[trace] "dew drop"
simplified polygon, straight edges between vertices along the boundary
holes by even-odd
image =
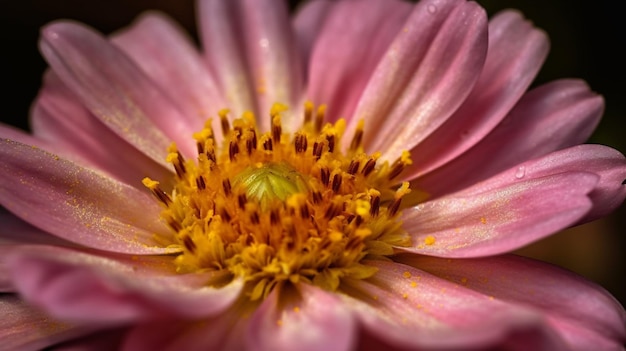
[[[526,171],[524,166],[519,166],[515,174],[515,177],[518,179],[520,179],[524,177]]]
[[[437,11],[437,7],[434,5],[432,4],[427,6],[427,9],[429,13],[433,14]]]

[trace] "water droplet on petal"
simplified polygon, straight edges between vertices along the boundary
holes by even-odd
[[[519,166],[515,174],[515,177],[518,179],[520,179],[524,177],[526,171],[524,166]]]
[[[437,11],[437,7],[436,6],[431,4],[427,6],[427,9],[429,13],[433,14]]]

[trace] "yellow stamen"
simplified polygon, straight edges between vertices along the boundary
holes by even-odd
[[[216,145],[210,121],[206,122],[204,129],[194,135],[199,155],[195,161],[185,160],[174,144],[168,150],[167,161],[173,165],[176,176],[171,194],[166,194],[156,181],[147,178],[142,182],[164,206],[162,218],[176,233],[175,245],[183,252],[174,259],[180,273],[224,271],[247,282],[247,295],[252,300],[262,299],[272,290],[285,284],[307,282],[329,290],[339,289],[344,279],[366,279],[376,274],[376,269],[361,263],[362,259],[394,254],[393,246],[410,246],[410,241],[397,220],[402,198],[411,191],[407,182],[399,185],[393,181],[411,161],[407,152],[391,165],[385,162],[379,165],[380,153],[366,155],[361,144],[365,123],[360,121],[347,152],[340,151],[341,139],[346,127],[345,120],[323,124],[326,108],[307,102],[304,109],[304,125],[291,136],[283,130],[281,120],[286,106],[277,103],[270,110],[271,126],[269,132],[262,133],[256,128],[254,116],[248,112],[238,119],[228,120],[229,110],[218,111],[223,137],[221,146]]]

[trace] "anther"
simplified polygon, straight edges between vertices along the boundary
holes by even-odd
[[[172,203],[172,201],[170,197],[161,189],[159,185],[160,183],[151,179],[147,177],[142,180],[142,182],[147,188],[151,190],[152,194],[161,202],[167,206]]]
[[[229,110],[227,109],[223,109],[218,112],[221,124],[221,126],[224,137],[228,136],[231,130],[230,125],[227,114],[228,116]]]
[[[308,207],[305,202],[300,208],[300,215],[302,219],[306,219],[310,217],[310,211]]]
[[[333,203],[331,203],[327,209],[324,215],[324,218],[328,220],[329,220],[335,217],[340,214],[342,209],[340,207]]]
[[[378,196],[372,196],[370,200],[370,214],[373,218],[374,217],[378,216],[380,207],[380,197]]]
[[[177,221],[175,219],[169,218],[167,222],[168,222],[168,224],[175,232],[179,232],[182,228],[181,224]]]
[[[330,170],[326,167],[322,167],[320,170],[320,178],[324,186],[328,186],[330,183]]]
[[[314,104],[310,101],[306,101],[304,104],[304,124],[305,124],[309,123],[312,119]]]
[[[272,139],[275,143],[280,144],[281,137],[282,133],[282,128],[281,124],[280,117],[281,116],[277,115],[272,118],[272,131],[271,129],[272,135]]]
[[[180,152],[177,152],[177,155],[178,161],[180,164],[181,169],[183,173],[186,173],[186,170],[184,165],[185,161],[184,158]]]
[[[363,241],[361,238],[354,236],[355,237],[351,237],[346,244],[345,249],[348,250],[352,251],[353,250],[357,250],[360,245],[362,245]]]
[[[168,205],[172,203],[172,201],[170,197],[159,187],[152,189],[153,194],[157,197],[157,199],[166,205]]]
[[[357,227],[361,225],[363,223],[364,219],[359,215],[356,216],[355,224]]]
[[[203,154],[205,150],[205,145],[209,140],[213,142],[213,131],[211,125],[211,118],[205,122],[205,128],[199,132],[193,134],[193,137],[196,141],[197,150],[199,155]]]
[[[312,154],[315,158],[316,161],[320,159],[323,152],[323,144],[316,141],[313,146],[312,153]]]
[[[250,219],[251,223],[256,225],[260,223],[260,220],[259,215],[257,211],[252,211],[250,214]]]
[[[407,150],[403,151],[401,156],[396,160],[392,166],[392,168],[388,175],[388,180],[392,180],[399,175],[404,170],[406,166],[412,164],[412,162],[410,158],[410,154]]]
[[[272,139],[266,139],[263,143],[263,147],[265,151],[272,151],[273,149],[273,144]]]
[[[185,175],[186,171],[184,164],[185,161],[181,153],[174,148],[176,147],[172,147],[171,151],[167,158],[167,161],[171,163],[174,167],[175,170],[178,177],[182,179]]]
[[[220,212],[220,216],[224,219],[225,222],[230,222],[232,218],[232,217],[229,212],[228,212],[226,208],[222,208]]]
[[[247,139],[246,142],[246,150],[248,155],[251,155],[253,151],[255,148],[251,139]]]
[[[328,143],[328,149],[330,153],[333,153],[335,148],[335,135],[331,134],[330,134],[326,136],[326,139]]]
[[[215,151],[212,147],[211,149],[207,149],[205,153],[207,157],[207,159],[215,163],[216,161],[216,156]]]
[[[236,156],[239,152],[239,147],[237,142],[235,141],[231,141],[229,145],[229,158],[231,162],[234,161]]]
[[[321,193],[318,191],[312,191],[311,196],[312,194],[312,199],[314,204],[318,204],[322,202],[323,198]]]
[[[306,135],[302,134],[303,133],[299,133],[295,135],[294,144],[294,148],[296,153],[304,153],[307,149],[308,145],[308,141]]]
[[[270,223],[271,225],[275,225],[279,224],[280,220],[279,214],[277,210],[275,209],[273,209],[270,213]]]
[[[250,136],[246,141],[246,146],[248,154],[249,155],[251,155],[253,150],[256,150],[257,146],[257,137],[256,133],[254,129],[250,129],[249,132],[250,132]]]
[[[201,175],[196,178],[196,184],[198,189],[202,190],[206,189],[206,184],[203,176]]]
[[[296,212],[296,208],[292,206],[287,206],[287,214],[289,217],[294,216]]]
[[[228,197],[231,195],[231,184],[229,180],[230,179],[224,179],[222,183],[223,190],[225,195]]]
[[[197,247],[195,243],[191,237],[185,235],[182,240],[185,247],[189,252],[193,254],[196,251]]]
[[[402,173],[405,167],[404,163],[401,161],[395,161],[393,165],[391,170],[388,175],[388,179],[391,180],[392,180]]]
[[[376,160],[372,158],[370,158],[366,163],[363,168],[361,172],[366,178],[375,168],[376,164]]]
[[[243,134],[243,130],[241,126],[239,125],[235,125],[233,128],[234,134],[237,141],[241,140],[241,138]]]
[[[360,162],[358,161],[352,160],[349,165],[347,171],[347,173],[352,174],[350,175],[355,175],[358,171],[360,164]]]
[[[325,117],[327,106],[325,105],[320,105],[317,110],[315,124],[315,131],[317,132],[321,131],[322,127]]]
[[[349,214],[346,218],[346,220],[350,225],[352,222],[356,217],[357,216],[353,214]]]
[[[237,198],[238,198],[238,204],[240,209],[243,210],[245,209],[245,204],[247,203],[247,199],[246,195],[242,193],[243,194],[239,194]]]
[[[252,134],[252,140],[253,148],[256,149],[257,147],[257,135],[255,130],[254,129],[250,129]]]
[[[387,209],[387,213],[389,217],[393,217],[398,211],[400,207],[402,199],[401,197],[397,197],[399,198],[395,198],[393,202],[391,204]]]
[[[342,178],[341,174],[338,173],[333,176],[332,184],[332,188],[333,192],[337,193],[339,190],[342,182]]]
[[[357,129],[356,129],[352,140],[350,146],[350,150],[352,151],[356,151],[361,145],[364,132],[364,120],[360,119],[358,123]]]

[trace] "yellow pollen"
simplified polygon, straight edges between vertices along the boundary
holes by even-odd
[[[434,236],[430,235],[426,237],[425,236],[424,243],[427,245],[432,245],[436,242],[436,238]]]
[[[181,249],[174,261],[180,273],[218,272],[230,279],[241,278],[246,284],[246,293],[251,301],[263,299],[273,290],[288,284],[306,282],[328,290],[338,290],[345,279],[369,279],[378,269],[361,263],[365,258],[374,259],[395,253],[393,247],[410,246],[410,239],[398,221],[403,197],[410,192],[408,182],[398,183],[395,179],[410,162],[408,151],[392,164],[379,161],[380,153],[368,154],[363,151],[362,139],[365,123],[360,121],[347,150],[340,149],[346,123],[342,118],[334,123],[324,123],[326,107],[306,102],[304,108],[304,122],[301,128],[292,133],[285,132],[281,122],[286,106],[276,103],[269,112],[270,130],[262,133],[256,126],[255,117],[250,111],[232,120],[227,109],[218,112],[223,138],[217,140],[209,119],[203,129],[192,136],[197,143],[198,157],[194,160],[186,160],[173,143],[168,150],[167,161],[174,167],[173,191],[166,193],[157,181],[145,177],[143,183],[163,206],[162,218],[175,233],[174,241],[165,244]]]

